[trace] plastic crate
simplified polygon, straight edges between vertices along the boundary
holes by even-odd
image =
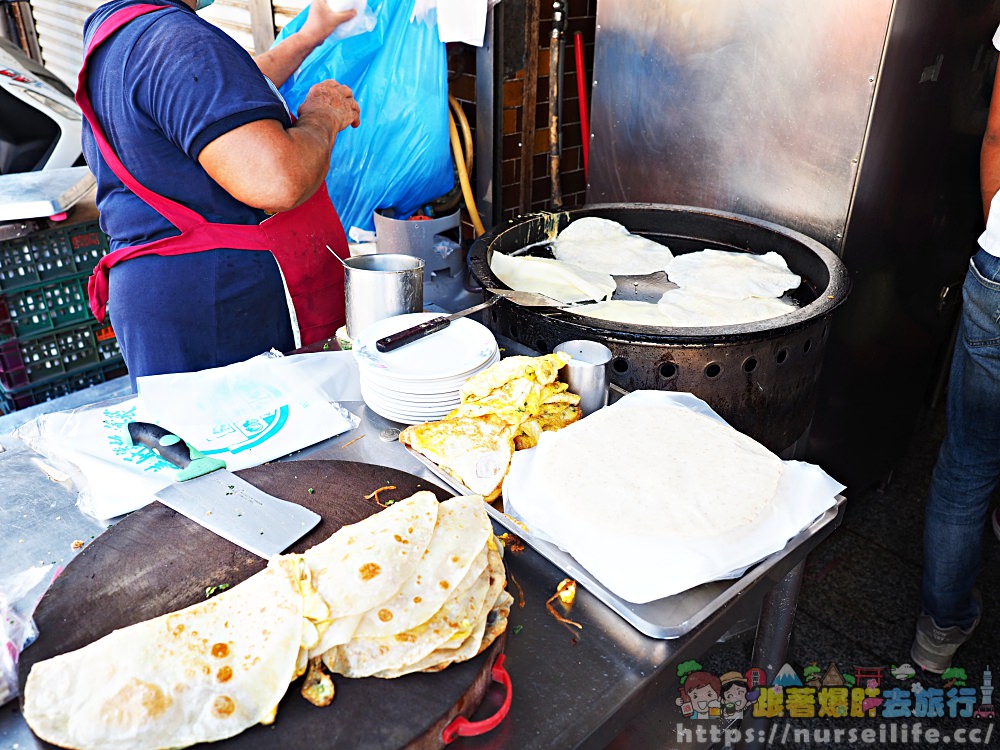
[[[123,362],[111,362],[90,367],[83,370],[67,373],[39,383],[20,388],[12,389],[0,388],[0,414],[6,414],[54,399],[108,381],[128,373]]]
[[[0,291],[9,292],[73,276],[88,275],[110,248],[107,237],[101,230],[96,220],[73,225],[43,230],[20,238],[0,242]]]
[[[10,390],[39,382],[57,375],[74,372],[92,365],[123,361],[113,328],[92,320],[87,323],[55,332],[38,335],[28,338],[15,338],[0,342],[0,386]]]
[[[0,342],[13,338],[23,338],[47,331],[52,331],[94,320],[89,307],[87,292],[88,275],[81,275],[7,293],[0,293]]]

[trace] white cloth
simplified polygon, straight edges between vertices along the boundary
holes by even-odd
[[[982,248],[992,255],[1000,257],[1000,199],[1000,191],[992,198],[985,231],[979,238],[978,243]],[[1000,28],[999,26],[993,38],[993,46],[1000,50]]]

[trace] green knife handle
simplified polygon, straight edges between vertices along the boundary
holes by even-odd
[[[155,424],[144,422],[129,422],[128,431],[133,444],[146,446],[167,461],[181,469],[177,476],[177,481],[183,481],[207,474],[218,469],[224,469],[226,465],[222,460],[206,456],[178,436]]]

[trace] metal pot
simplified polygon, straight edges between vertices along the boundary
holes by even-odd
[[[343,262],[345,269],[345,293],[347,334],[352,340],[362,333],[366,327],[380,320],[396,315],[421,311],[423,307],[423,279],[424,261],[419,258],[402,254],[376,254],[353,256]]]
[[[850,291],[847,269],[835,254],[817,242],[788,228],[742,215],[694,207],[660,204],[598,204],[558,214],[531,214],[483,235],[473,245],[468,256],[472,273],[483,287],[506,288],[489,268],[493,252],[509,253],[531,246],[529,254],[552,255],[544,244],[575,219],[593,215],[619,222],[633,232],[667,245],[676,254],[708,248],[779,253],[804,282],[793,294],[800,309],[780,317],[746,324],[705,328],[674,328],[623,324],[576,315],[570,310],[543,310],[522,308],[502,299],[491,308],[488,324],[496,333],[544,354],[565,340],[592,339],[612,349],[611,381],[626,390],[657,389],[691,392],[704,400],[735,428],[751,436],[776,453],[782,453],[806,434],[814,411],[816,386],[828,333],[829,317]],[[662,291],[663,282],[645,277],[619,277],[615,299],[651,299]]]

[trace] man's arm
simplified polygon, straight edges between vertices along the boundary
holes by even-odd
[[[232,196],[246,204],[272,212],[291,209],[307,200],[323,183],[329,168],[330,156],[337,134],[346,127],[359,125],[359,108],[349,88],[333,81],[324,81],[312,87],[299,109],[299,117],[294,125],[286,130],[278,120],[258,120],[236,128],[218,137],[202,149],[197,160],[213,179]]]
[[[273,48],[255,57],[255,61],[263,73],[278,87],[284,84],[311,52],[341,25],[355,17],[356,11],[352,9],[340,12],[333,12],[325,0],[313,0],[309,7],[306,19],[299,31],[289,36]]]
[[[994,82],[987,124],[981,151],[980,166],[981,173],[980,177],[984,216],[988,217],[991,203],[993,198],[1000,189],[1000,66],[998,66]]]

